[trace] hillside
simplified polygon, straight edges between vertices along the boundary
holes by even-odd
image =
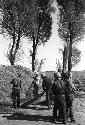
[[[81,79],[85,79],[85,70],[81,71],[73,71],[72,70],[73,78]]]
[[[85,79],[85,70],[81,71],[72,71],[72,75],[73,79]],[[54,77],[54,72],[56,71],[47,71],[45,72],[47,76],[49,76],[52,80]]]
[[[21,74],[22,82],[22,86],[23,92],[27,92],[28,91],[30,86],[33,79],[33,77],[32,79],[33,75],[32,71],[29,70],[29,69],[18,65],[13,67],[9,66],[2,65],[1,67],[0,65],[0,101],[3,101],[1,100],[6,101],[11,101],[10,94],[12,90],[12,85],[10,83],[13,78],[16,77],[16,74],[19,73]]]

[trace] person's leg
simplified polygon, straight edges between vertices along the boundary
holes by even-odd
[[[49,95],[50,99],[50,105],[53,105],[53,96],[51,90],[50,91]]]
[[[17,108],[21,107],[20,106],[20,93],[17,93]]]
[[[46,94],[46,102],[49,109],[50,107],[50,98],[49,91],[47,91]]]
[[[70,106],[70,114],[69,115],[72,122],[75,122],[74,115],[73,103],[72,105],[73,101]]]
[[[57,115],[58,105],[58,100],[56,99],[54,99],[54,103],[53,110],[53,119],[56,120],[57,120],[57,116],[58,117]]]
[[[46,91],[46,101],[48,104],[48,91]]]
[[[13,99],[13,107],[16,108],[16,94],[14,94]]]
[[[51,108],[51,98],[50,91],[48,91],[48,107]]]
[[[68,105],[70,105],[67,99],[66,102],[66,109],[67,119],[67,121],[70,116],[70,106]]]
[[[62,108],[60,105],[59,110],[59,114],[58,112],[59,116],[58,114],[58,120],[61,121],[63,119]]]
[[[63,123],[66,123],[67,119],[66,109],[66,105],[65,96],[62,96],[61,99],[61,103],[62,111],[63,119]]]

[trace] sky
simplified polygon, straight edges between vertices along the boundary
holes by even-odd
[[[61,64],[62,62],[62,55],[63,54],[59,53],[59,49],[62,48],[63,48],[63,42],[59,39],[57,29],[57,18],[56,14],[54,14],[52,15],[53,19],[52,34],[49,40],[45,45],[45,46],[42,45],[38,47],[37,56],[37,57],[39,60],[44,59],[45,59],[44,64],[42,66],[42,71],[56,71],[56,59],[60,61]],[[7,59],[6,55],[8,48],[9,45],[11,41],[10,40],[10,39],[5,36],[4,36],[0,34],[0,65],[10,65],[9,61]],[[24,51],[25,55],[24,55],[22,60],[18,62],[15,63],[23,66],[24,66],[28,68],[30,68],[29,59],[29,49],[31,46],[32,45],[28,44],[29,40],[24,38],[22,40],[23,42],[22,47]],[[79,49],[80,49],[82,53],[81,54],[81,60],[78,65],[73,68],[72,70],[78,71],[85,70],[85,38],[77,45]]]

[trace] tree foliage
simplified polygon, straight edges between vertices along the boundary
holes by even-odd
[[[76,10],[77,3],[76,5],[75,0],[68,1],[66,0],[63,1],[61,0],[61,3],[59,0],[58,3],[60,6],[59,11],[60,9],[59,13],[60,15],[59,24],[58,22],[59,27],[58,32],[61,39],[66,43],[69,50],[68,53],[68,70],[71,71],[72,65],[72,51],[73,53],[72,49],[74,44],[80,40],[81,40],[84,35],[85,31],[85,21],[84,16],[81,12],[83,11],[77,13],[78,9],[77,11],[78,7]],[[81,7],[81,4],[77,5]]]
[[[11,64],[14,65],[16,54],[19,48],[20,41],[22,36],[28,37],[28,38],[32,40],[33,44],[32,61],[32,66],[34,71],[34,64],[36,52],[38,45],[43,44],[48,41],[51,35],[52,23],[52,18],[50,12],[54,9],[51,7],[51,3],[50,0],[16,0],[1,0],[1,7],[3,15],[2,24],[2,29],[3,33],[4,33],[10,36],[11,39],[13,39],[12,45],[9,53],[10,57],[9,59]]]
[[[28,11],[29,9],[29,5],[28,7],[26,3],[28,2],[29,3],[31,2],[28,0],[29,1],[25,0],[24,1],[22,0],[1,0],[2,17],[2,33],[6,35],[9,35],[12,40],[13,40],[11,45],[11,49],[9,51],[9,60],[11,64],[11,65],[15,65],[14,64],[16,57],[17,52],[19,48],[20,41],[22,36],[24,36],[24,30],[27,26],[28,25],[29,15]]]
[[[72,67],[73,67],[79,63],[81,58],[81,51],[74,46],[72,49]]]
[[[30,11],[29,18],[30,19],[29,22],[30,25],[27,25],[27,29],[29,29],[25,31],[27,32],[23,31],[27,34],[25,35],[30,37],[29,38],[33,39],[33,34],[36,40],[38,35],[38,44],[40,44],[46,42],[47,42],[47,41],[49,38],[51,34],[51,32],[52,26],[51,28],[52,22],[52,18],[50,13],[53,9],[50,4],[50,0],[42,0],[44,1],[40,0],[31,0],[31,2],[29,8]]]
[[[79,13],[84,13],[85,11],[85,0],[56,0],[59,6],[62,6],[65,11],[69,3],[70,2],[74,2],[75,4],[75,8],[77,16]]]
[[[29,28],[27,29],[29,29],[27,33],[26,31],[26,36],[28,36],[32,41],[32,48],[33,46],[32,55],[32,71],[36,70],[35,69],[35,63],[36,53],[38,45],[45,44],[49,39],[51,35],[52,23],[52,18],[50,12],[54,10],[53,9],[51,6],[50,0],[42,0],[44,1],[40,0],[35,0],[33,1],[34,0],[30,1],[33,3],[30,5],[33,5],[29,7],[31,7],[30,10],[30,17],[31,15],[30,21],[30,25],[28,25]]]
[[[72,43],[76,42],[77,41],[78,42],[83,36],[85,32],[85,22],[84,15],[83,14],[79,14],[77,17],[75,8],[74,3],[75,2],[72,3],[69,2],[69,5],[68,5],[66,10],[64,10],[61,6],[60,10],[60,14],[59,27],[58,31],[59,33],[60,38],[67,42],[69,41],[71,35],[72,39]]]

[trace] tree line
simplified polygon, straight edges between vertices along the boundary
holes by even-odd
[[[31,54],[32,60],[32,70],[34,73],[36,64],[35,63],[36,57],[36,53],[38,46],[42,44],[44,45],[50,38],[52,34],[52,26],[53,20],[52,22],[52,17],[51,13],[53,12],[54,14],[55,10],[52,5],[52,3],[55,1],[51,0],[0,0],[0,10],[1,16],[0,23],[2,32],[1,33],[9,36],[10,39],[12,39],[12,41],[9,48],[8,49],[8,58],[10,62],[11,65],[14,65],[16,58],[16,56],[20,47],[21,39],[23,37],[25,37],[32,41],[32,50]],[[84,35],[85,29],[85,25],[84,27],[85,22],[84,17],[85,8],[85,4],[84,0],[56,0],[58,6],[57,6],[59,10],[58,31],[59,37],[64,41],[63,60],[63,71],[69,70],[68,71],[70,72],[73,66],[79,62],[80,60],[81,51],[76,48],[76,43],[82,39]]]

